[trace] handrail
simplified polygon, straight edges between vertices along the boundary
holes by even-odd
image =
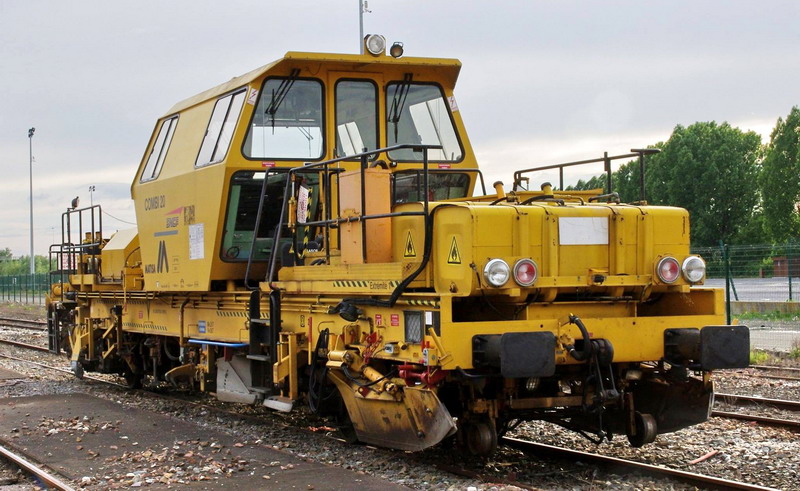
[[[604,152],[604,156],[600,158],[540,166],[519,170],[514,172],[514,183],[513,188],[515,191],[521,188],[521,184],[524,179],[522,175],[526,173],[554,169],[559,169],[559,190],[564,190],[564,168],[569,167],[604,162],[604,171],[607,175],[607,193],[612,193],[612,175],[610,162],[613,160],[628,159],[638,156],[640,169],[640,201],[644,201],[645,197],[644,184],[644,155],[659,153],[661,149],[653,148],[646,148],[644,149],[631,149],[632,153],[613,156],[608,156],[608,152]]]
[[[391,216],[423,216],[427,219],[429,212],[429,186],[428,177],[429,171],[428,150],[442,149],[441,145],[401,144],[320,162],[306,163],[302,166],[290,169],[285,188],[278,223],[273,240],[268,271],[266,278],[272,289],[275,277],[279,243],[284,225],[288,225],[289,221],[284,222],[282,217],[286,216],[289,199],[295,194],[295,173],[321,168],[326,178],[321,184],[325,192],[326,200],[330,199],[330,182],[327,178],[331,171],[329,166],[347,160],[351,161],[355,158],[360,158],[361,162],[360,170],[361,174],[361,214],[358,218],[362,225],[362,256],[366,245],[366,221],[372,219],[385,218],[387,214],[370,215],[365,215],[365,173],[369,156],[405,148],[423,152],[423,212],[401,212],[389,214]],[[313,223],[326,226],[325,240],[329,242],[330,234],[330,226],[339,224],[342,217],[334,218],[330,206],[325,206],[326,219]],[[330,250],[330,244],[326,243],[324,247],[328,255]]]

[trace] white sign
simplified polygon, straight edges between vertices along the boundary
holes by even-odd
[[[204,224],[201,223],[189,225],[189,254],[190,260],[199,259],[204,259]]]
[[[300,186],[298,193],[296,218],[298,223],[306,223],[307,219],[308,210],[309,194],[309,189],[303,186]]]
[[[609,245],[609,234],[608,217],[559,217],[559,245]]]
[[[259,91],[255,88],[251,88],[247,99],[247,103],[250,105],[254,105],[256,101],[257,97]]]

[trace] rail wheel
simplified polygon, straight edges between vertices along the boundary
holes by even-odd
[[[634,415],[636,430],[636,435],[628,435],[628,440],[633,447],[638,448],[654,441],[657,435],[657,426],[655,418],[651,414],[641,413],[637,411]]]
[[[463,429],[465,433],[464,440],[467,449],[472,455],[481,456],[489,455],[496,450],[498,442],[498,437],[495,425],[489,420],[479,420],[467,423]]]

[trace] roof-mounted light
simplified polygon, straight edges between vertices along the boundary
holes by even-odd
[[[392,46],[390,48],[389,53],[392,57],[397,58],[401,57],[403,55],[404,51],[403,47],[403,43],[399,42],[394,42]]]
[[[380,35],[374,34],[368,34],[364,40],[365,45],[365,49],[371,54],[375,56],[381,55],[385,53],[386,45],[386,41],[384,37]]]

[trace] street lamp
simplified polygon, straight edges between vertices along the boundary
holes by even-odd
[[[29,163],[30,185],[30,274],[35,275],[34,239],[33,222],[33,205],[32,182],[32,164],[33,160],[32,153],[32,140],[35,130],[34,126],[28,130],[29,144]]]
[[[95,185],[90,185],[88,188],[89,193],[90,191],[90,205],[93,206],[93,192],[96,190]]]

